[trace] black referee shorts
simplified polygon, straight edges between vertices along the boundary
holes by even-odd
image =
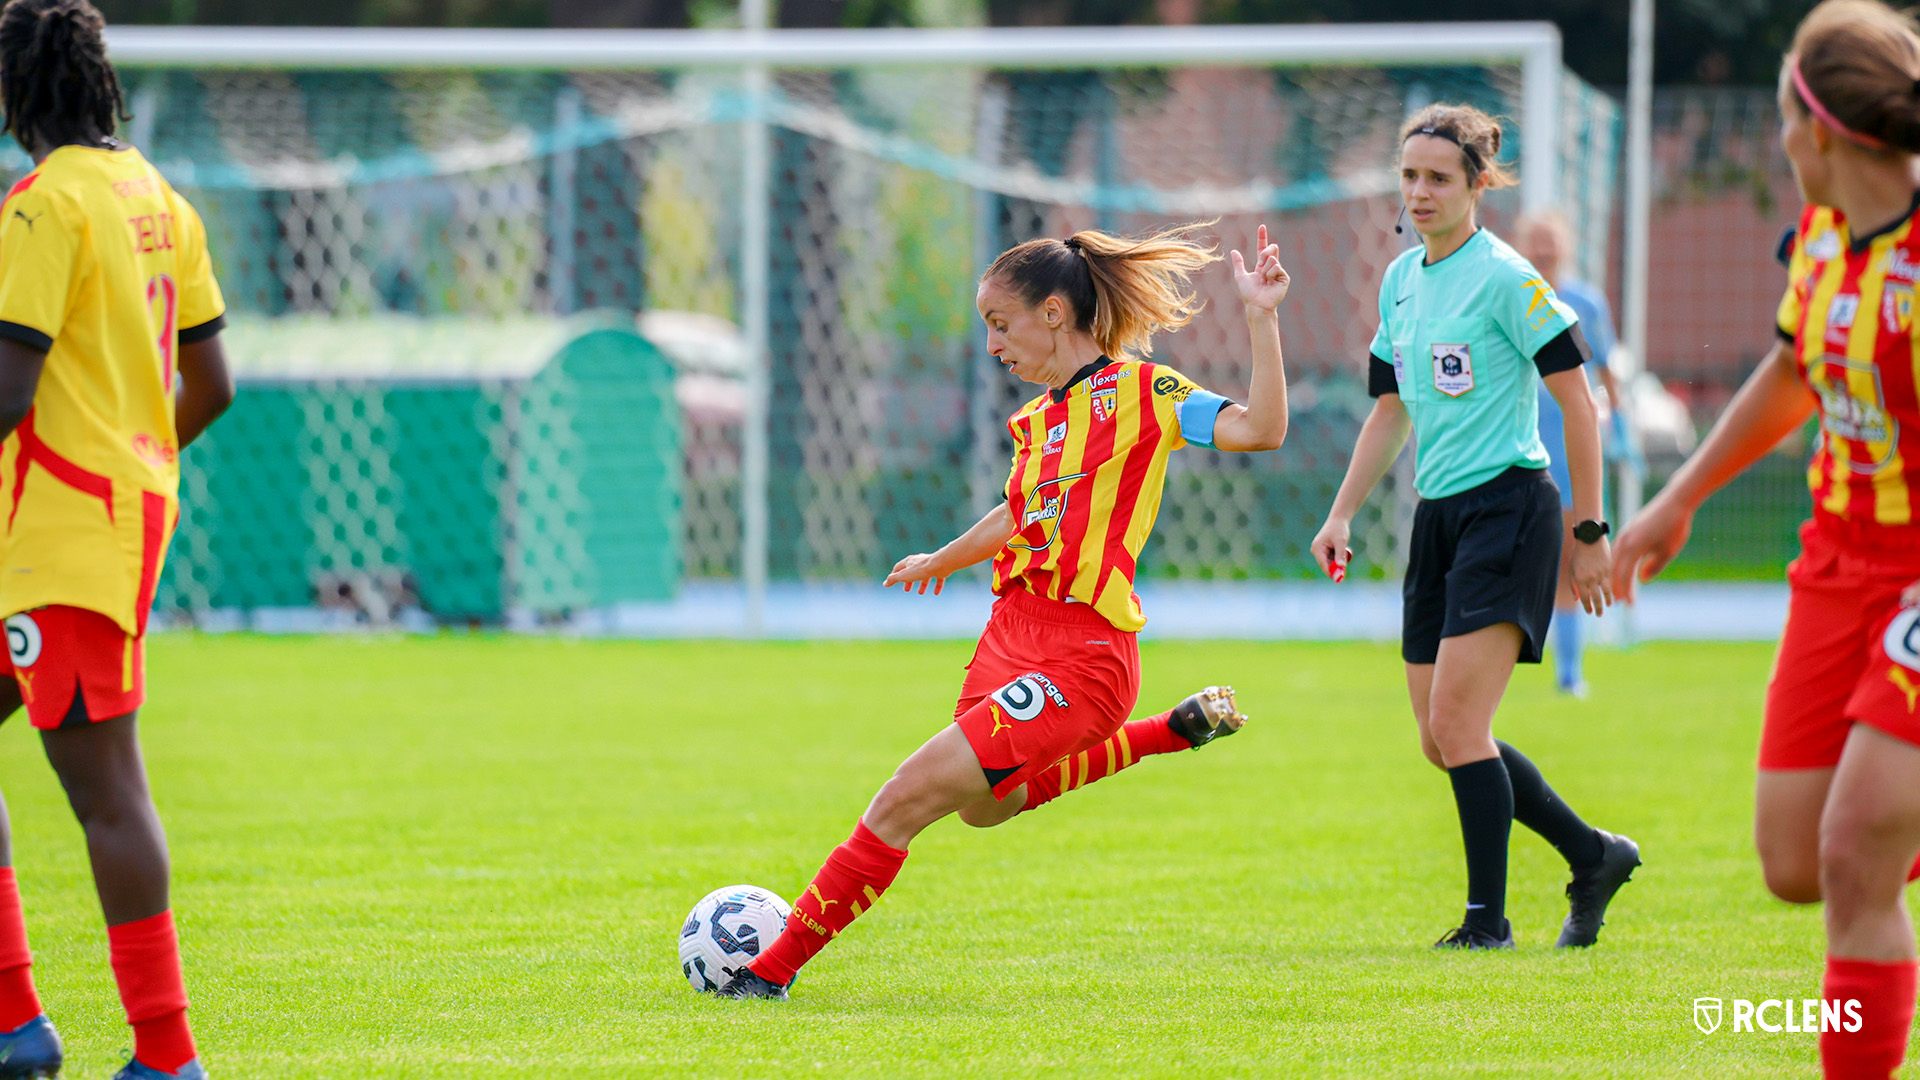
[[[1555,598],[1563,530],[1559,493],[1546,471],[1516,466],[1475,488],[1448,497],[1421,501],[1416,509],[1403,592],[1403,660],[1416,664],[1434,664],[1441,640],[1510,621],[1523,631],[1519,663],[1541,663]]]

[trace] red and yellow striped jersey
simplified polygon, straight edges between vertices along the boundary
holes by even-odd
[[[212,273],[201,219],[136,150],[62,146],[16,184],[0,208],[0,335],[47,353],[30,413],[0,447],[0,513],[5,513],[0,550],[0,615],[57,603],[88,609],[109,617],[132,636],[143,632],[170,532],[178,515],[178,445],[174,409],[177,347],[213,336],[223,325],[224,304]]]
[[[1791,338],[1799,373],[1818,398],[1823,434],[1807,474],[1816,513],[1858,526],[1913,526],[1920,518],[1920,380],[1920,327],[1915,326],[1914,295],[1920,276],[1920,211],[1871,237],[1852,237],[1842,215],[1834,208],[1810,205],[1804,210],[1789,254],[1789,284],[1778,310],[1779,332]]]
[[[1137,560],[1156,519],[1170,453],[1189,443],[1211,447],[1214,421],[1227,399],[1202,389],[1170,367],[1142,361],[1107,362],[1072,383],[1063,393],[1051,392],[1029,401],[1007,423],[1016,447],[1006,493],[1018,530],[993,560],[993,591],[998,595],[1015,586],[1049,599],[1087,603],[1119,630],[1136,632],[1146,621],[1133,587]]]

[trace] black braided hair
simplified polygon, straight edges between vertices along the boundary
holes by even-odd
[[[117,121],[129,119],[115,72],[107,60],[103,38],[104,18],[88,0],[9,0],[0,11],[0,108],[4,109],[4,130],[23,145],[43,150],[114,133]]]

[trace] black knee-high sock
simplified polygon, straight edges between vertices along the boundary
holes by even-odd
[[[1552,844],[1572,867],[1586,867],[1599,863],[1604,850],[1598,833],[1551,789],[1536,766],[1522,753],[1505,742],[1495,740],[1510,779],[1513,796],[1514,818]]]
[[[1503,758],[1495,757],[1448,769],[1461,824],[1468,872],[1467,923],[1497,936],[1503,933],[1509,835],[1514,812],[1514,793]]]

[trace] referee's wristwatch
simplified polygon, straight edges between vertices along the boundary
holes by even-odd
[[[1611,533],[1610,526],[1605,520],[1589,520],[1580,521],[1573,528],[1572,532],[1575,539],[1581,543],[1590,545],[1596,543]]]

